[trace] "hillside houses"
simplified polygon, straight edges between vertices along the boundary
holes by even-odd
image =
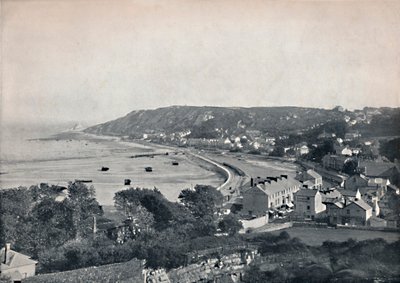
[[[352,160],[351,157],[350,157],[343,155],[338,155],[326,154],[322,159],[322,164],[324,168],[328,169],[332,169],[338,171],[342,171],[346,162]]]
[[[334,148],[337,155],[350,156],[354,155],[353,154],[353,150],[348,146],[338,146],[334,145]]]
[[[355,199],[351,201],[345,198],[343,200],[325,201],[324,203],[326,206],[326,212],[327,220],[328,224],[333,225],[339,224],[346,225],[346,224],[353,225],[367,225],[368,221],[372,216],[372,209],[366,202],[361,199]]]
[[[373,209],[373,214],[377,217],[380,213],[380,204],[382,199],[386,194],[389,186],[394,187],[396,186],[391,185],[389,179],[379,178],[369,178],[361,174],[357,174],[352,176],[346,180],[344,186],[346,190],[352,191],[356,190],[360,192],[361,198],[370,205]]]
[[[346,132],[344,139],[346,141],[351,141],[357,139],[361,137],[361,134],[357,131],[351,131],[347,133]]]
[[[391,162],[373,161],[368,161],[362,160],[358,162],[358,172],[370,178],[381,178],[388,179],[392,185],[393,184],[398,185],[400,182],[400,171],[397,165]]]
[[[330,225],[335,225],[339,224],[344,225],[356,225],[360,226],[375,225],[376,227],[384,225],[386,222],[377,217],[379,211],[362,198],[359,190],[334,189],[324,190],[308,189],[304,188],[294,193],[295,215],[295,219],[300,220],[309,220],[321,222],[324,222]],[[370,221],[372,216],[374,221]]]
[[[306,170],[308,171],[299,172],[297,173],[296,178],[296,179],[302,183],[303,187],[305,187],[311,189],[321,189],[322,187],[322,176],[313,170],[311,169]]]

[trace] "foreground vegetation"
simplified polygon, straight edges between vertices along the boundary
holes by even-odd
[[[359,242],[351,239],[344,242],[338,242],[326,241],[321,246],[315,247],[311,247],[304,244],[296,238],[291,239],[287,233],[283,232],[279,236],[275,236],[266,234],[259,237],[261,258],[250,266],[250,268],[244,277],[244,282],[252,283],[263,282],[376,282],[376,280],[383,282],[397,282],[400,278],[400,270],[399,266],[400,260],[400,241],[389,244],[381,239],[368,240]]]
[[[86,282],[134,282],[132,278],[141,278],[140,272],[134,277],[132,269],[139,270],[140,260],[144,260],[146,267],[172,269],[210,258],[220,258],[224,255],[240,251],[257,249],[261,256],[255,260],[245,275],[244,282],[300,282],[314,278],[317,282],[347,279],[382,279],[386,281],[399,278],[400,242],[388,243],[381,239],[362,241],[349,240],[341,243],[326,241],[321,246],[308,246],[296,238],[291,238],[287,232],[276,234],[240,235],[236,232],[242,227],[235,215],[223,216],[218,212],[222,202],[222,195],[214,187],[200,186],[182,191],[179,203],[170,202],[157,190],[132,188],[118,192],[115,196],[115,205],[130,221],[126,223],[124,232],[117,238],[111,237],[107,230],[93,231],[94,217],[97,217],[99,226],[103,220],[102,211],[95,198],[94,190],[81,183],[70,183],[68,188],[44,185],[0,191],[0,209],[1,215],[0,230],[2,243],[11,242],[14,249],[28,255],[39,261],[38,269],[39,273],[44,273],[76,270],[71,272],[41,275],[25,282],[72,282],[77,278]],[[66,190],[66,198],[60,198],[60,192]],[[94,266],[104,266],[100,268],[79,269]]]
[[[0,191],[1,220],[0,224],[1,244],[11,243],[14,250],[27,254],[39,261],[38,272],[42,273],[62,271],[92,266],[123,262],[136,258],[145,259],[148,267],[155,268],[161,267],[172,268],[188,263],[187,253],[204,247],[207,241],[212,241],[219,225],[222,232],[226,232],[232,235],[242,227],[235,217],[218,218],[217,210],[222,203],[222,195],[214,187],[198,186],[193,190],[183,190],[180,197],[181,203],[173,203],[164,198],[158,190],[138,189],[133,188],[118,192],[115,197],[115,206],[125,213],[126,217],[132,219],[122,237],[117,240],[110,236],[107,229],[94,234],[94,216],[101,222],[103,213],[94,196],[94,190],[81,183],[70,183],[68,188],[44,185]],[[67,189],[66,198],[60,199],[60,193]],[[114,223],[114,227],[120,223]]]

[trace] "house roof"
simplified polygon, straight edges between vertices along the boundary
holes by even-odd
[[[1,268],[0,269],[3,270],[29,265],[35,264],[38,262],[29,258],[31,257],[12,250],[8,250],[6,255],[5,254],[5,248],[0,249]],[[5,256],[6,256],[6,260],[4,264],[4,260]]]
[[[314,189],[302,189],[300,190],[295,193],[297,197],[298,196],[306,196],[310,197],[310,196],[314,197],[318,192],[318,190]]]
[[[350,202],[347,206],[349,206],[353,204],[357,205],[358,206],[364,210],[368,210],[372,209],[371,206],[368,205],[364,200],[360,199],[358,199],[358,200]]]
[[[368,182],[369,178],[368,179],[365,175],[361,174],[358,174],[354,175],[350,177],[346,180],[346,182],[350,182],[350,180],[353,181],[354,179],[354,183],[358,178],[358,180],[362,180]]]
[[[362,195],[367,194],[371,194],[369,193],[376,194],[377,190],[376,188],[368,187],[361,187],[360,186],[359,191]]]
[[[328,205],[333,205],[339,208],[343,208],[344,206],[343,202],[339,201],[341,200],[335,199],[328,199],[324,201],[321,203]]]
[[[303,186],[311,187],[315,185],[315,183],[310,180],[306,180],[308,181],[303,182]]]
[[[365,161],[361,161],[359,167],[361,168],[365,168],[365,175],[370,176],[375,176],[377,177],[382,175],[386,175],[386,173],[390,173],[390,170],[396,169],[396,165],[394,163],[388,162],[381,162]]]
[[[313,181],[316,179],[320,179],[322,178],[321,175],[316,172],[312,169],[310,169],[304,172],[299,173],[296,177],[297,180],[305,182],[308,181]],[[307,185],[314,185],[314,183],[310,183]]]
[[[248,192],[252,190],[259,190],[263,192],[268,195],[274,194],[275,193],[280,192],[286,189],[295,187],[299,187],[301,184],[300,182],[294,179],[290,178],[286,179],[287,178],[281,178],[277,177],[277,181],[272,180],[269,182],[264,180],[265,182],[264,184],[260,183],[255,186],[244,189],[243,192]]]
[[[343,196],[348,197],[356,197],[358,192],[360,191],[356,190],[357,191],[343,189],[341,190],[340,191],[340,192]]]
[[[387,187],[387,188],[392,190],[396,192],[400,189],[399,188],[392,184],[389,184]]]
[[[309,169],[308,171],[307,169],[307,174],[311,176],[311,177],[316,179],[321,178],[322,178],[320,174],[319,174],[315,171],[311,169]]]
[[[338,191],[340,190],[334,189],[333,190],[325,191],[321,192],[322,198],[325,199],[337,199],[341,197],[342,196],[340,192]]]
[[[281,191],[285,189],[291,188],[301,185],[299,184],[301,183],[296,180],[290,178],[288,179],[282,178],[282,180],[279,180],[278,178],[277,182],[273,181],[271,181],[271,183],[266,182],[264,185],[261,185],[266,194],[270,195]]]

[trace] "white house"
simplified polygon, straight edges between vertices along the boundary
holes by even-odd
[[[22,279],[35,275],[37,261],[33,260],[28,256],[14,251],[10,249],[10,244],[6,244],[5,247],[0,250],[0,257],[1,261],[0,270],[0,276],[10,277],[12,282],[21,282]]]

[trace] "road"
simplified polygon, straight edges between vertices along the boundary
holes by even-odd
[[[239,175],[230,168],[225,166],[221,163],[211,159],[210,158],[188,150],[184,152],[191,155],[195,157],[211,164],[219,168],[224,171],[227,177],[226,181],[217,188],[224,196],[230,196],[226,198],[229,201],[239,195],[239,189],[246,179],[246,177]]]

